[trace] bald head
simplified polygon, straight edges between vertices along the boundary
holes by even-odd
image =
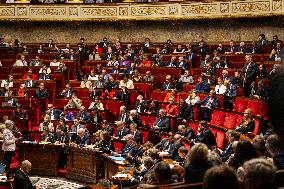
[[[21,170],[27,174],[31,169],[32,165],[30,161],[26,160],[24,160],[21,165]]]

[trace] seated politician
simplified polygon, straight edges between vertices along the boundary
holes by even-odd
[[[244,117],[241,123],[235,130],[242,133],[243,134],[247,134],[249,132],[253,132],[254,130],[255,125],[255,121],[253,117],[253,113],[251,109],[246,109],[244,113]]]
[[[166,113],[164,109],[160,109],[159,112],[158,117],[157,117],[155,122],[153,126],[153,129],[157,131],[169,131],[170,127],[170,121],[168,117],[166,117]]]
[[[102,151],[104,153],[109,154],[114,151],[115,151],[114,147],[111,140],[111,137],[107,131],[101,131],[99,134],[99,139],[94,145],[94,149],[100,151]]]
[[[80,148],[86,146],[90,144],[90,136],[88,132],[86,132],[86,130],[87,129],[81,128],[78,130],[78,134],[76,138],[75,142],[78,148],[79,146]]]
[[[24,160],[21,165],[20,169],[16,172],[14,177],[13,188],[16,189],[38,189],[40,188],[34,185],[33,185],[27,174],[30,172],[32,165],[28,160]]]
[[[197,137],[196,135],[195,143],[202,143],[206,144],[209,149],[216,146],[216,140],[214,135],[207,124],[206,121],[200,121],[199,123]]]

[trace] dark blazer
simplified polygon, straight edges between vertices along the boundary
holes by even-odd
[[[20,170],[18,170],[15,175],[14,180],[14,189],[35,189],[36,187],[32,185],[32,184],[28,176]]]
[[[126,144],[123,150],[122,149],[122,154],[120,154],[124,157],[126,157],[129,152],[133,157],[137,152],[138,150],[136,146],[137,145],[131,144],[133,145]]]
[[[129,135],[129,129],[125,127],[124,126],[122,130],[118,129],[117,128],[116,137],[118,137],[120,139],[127,135],[128,133]]]
[[[197,83],[196,86],[196,91],[199,92],[209,92],[210,90],[210,85],[208,83],[204,82],[202,83]]]
[[[132,121],[129,119],[128,120],[126,123],[126,125],[130,125],[131,123],[135,123],[137,126],[138,127],[142,125],[142,122],[139,116],[140,115],[136,115],[135,119],[134,117]]]
[[[36,81],[32,80],[31,79],[32,83],[31,84],[27,81],[24,82],[25,86],[28,87],[36,87]]]
[[[138,130],[136,130],[135,134],[134,132],[130,132],[130,134],[132,134],[136,142],[141,143],[142,141],[142,133]]]
[[[142,100],[144,101],[140,102],[142,103],[136,102],[136,105],[135,106],[138,112],[138,113],[142,113],[148,110],[148,105],[147,101]]]
[[[179,112],[178,117],[184,119],[188,121],[192,119],[193,119],[194,115],[193,109],[192,106],[186,103],[182,106],[179,106]]]
[[[44,76],[44,74],[40,74],[39,76],[39,80],[50,80],[51,78],[49,74],[45,74]]]
[[[193,183],[202,182],[203,178],[203,177],[205,173],[211,166],[209,163],[204,163],[202,164],[197,164],[199,165],[191,164],[185,165],[185,183]]]
[[[49,91],[45,88],[42,90],[41,90],[38,88],[37,88],[35,93],[35,97],[41,99],[48,99],[49,97]]]
[[[68,144],[69,142],[69,138],[68,134],[64,134],[62,135],[58,133],[55,135],[55,141],[60,141],[58,142]]]
[[[161,89],[164,90],[169,90],[174,89],[175,86],[174,83],[170,82],[166,83],[163,84]]]
[[[217,96],[213,97],[213,100],[211,104],[209,105],[206,104],[209,102],[210,98],[209,96],[206,96],[202,102],[202,105],[200,106],[205,106],[207,108],[211,109],[211,110],[215,108],[218,108],[219,104],[218,98],[216,97]]]
[[[52,109],[54,110],[50,113],[52,113],[55,120],[59,120],[60,118],[60,116],[62,112],[60,109]]]
[[[155,145],[155,148],[161,150],[161,151],[165,151],[170,152],[168,153],[172,155],[175,149],[175,147],[173,143],[171,142],[169,138],[165,138],[161,140],[162,141]]]
[[[196,136],[198,137],[194,140],[197,142],[203,143],[207,145],[209,149],[210,148],[213,146],[216,146],[216,140],[214,135],[211,130],[207,128],[206,130],[199,135]]]
[[[71,97],[74,93],[74,90],[71,88],[65,91],[66,92],[61,92],[60,96],[63,97]],[[68,92],[69,92],[69,96],[68,96]]]
[[[127,112],[126,112],[123,118],[121,112],[118,116],[118,120],[117,118],[118,121],[123,121],[124,123],[128,121],[129,117],[129,113]]]
[[[181,134],[185,139],[189,140],[197,138],[196,137],[195,133],[192,128],[188,128],[190,127],[186,128],[186,131],[182,133],[180,131],[179,134]]]
[[[258,67],[256,63],[255,62],[251,62],[249,68],[247,68],[248,64],[247,62],[242,69],[242,71],[243,75],[247,82],[250,82],[248,83],[255,81],[258,73]]]
[[[232,143],[231,143],[227,144],[227,145],[221,155],[221,158],[223,162],[226,162],[229,158],[233,152],[233,150]]]
[[[156,118],[156,120],[154,124],[155,125],[157,125],[158,126],[160,131],[169,131],[170,127],[170,119],[168,117],[165,117],[161,118]]]
[[[87,112],[80,112],[80,110],[77,114],[76,118],[81,121],[83,122],[87,122],[90,121],[90,114]]]
[[[101,114],[99,113],[97,113],[97,122],[94,122],[94,116],[92,113],[90,116],[90,122],[94,124],[101,124],[103,120],[103,118]]]
[[[119,91],[116,97],[117,99],[122,100],[126,103],[127,106],[130,105],[130,94],[131,93],[127,92],[125,94],[121,91]]]
[[[76,139],[76,144],[80,146],[81,147],[83,147],[85,144],[88,145],[90,144],[90,136],[86,131],[86,133],[82,139],[80,136],[77,136]]]

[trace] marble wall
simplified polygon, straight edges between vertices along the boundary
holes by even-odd
[[[14,39],[18,39],[22,42],[28,43],[47,42],[49,38],[53,38],[56,43],[64,43],[66,42],[77,43],[81,37],[84,37],[88,43],[95,43],[101,41],[102,37],[107,37],[111,40],[114,40],[118,38],[123,42],[140,42],[144,40],[144,38],[149,37],[152,42],[163,42],[170,38],[174,42],[198,42],[202,36],[206,42],[220,42],[232,40],[239,41],[243,40],[248,41],[256,40],[258,35],[264,33],[270,41],[273,35],[277,34],[280,39],[284,39],[284,25],[281,18],[273,18],[273,22],[271,18],[255,19],[251,19],[247,20],[243,19],[229,19],[217,20],[178,22],[171,21],[163,22],[140,21],[136,22],[110,22],[106,23],[100,22],[33,22],[0,22],[0,35],[5,36],[6,40],[11,41]]]

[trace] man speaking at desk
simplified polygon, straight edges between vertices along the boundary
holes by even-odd
[[[28,176],[27,175],[31,169],[32,165],[28,160],[24,160],[21,165],[21,167],[16,173],[14,179],[14,189],[41,189],[39,188],[41,187],[33,186]]]

